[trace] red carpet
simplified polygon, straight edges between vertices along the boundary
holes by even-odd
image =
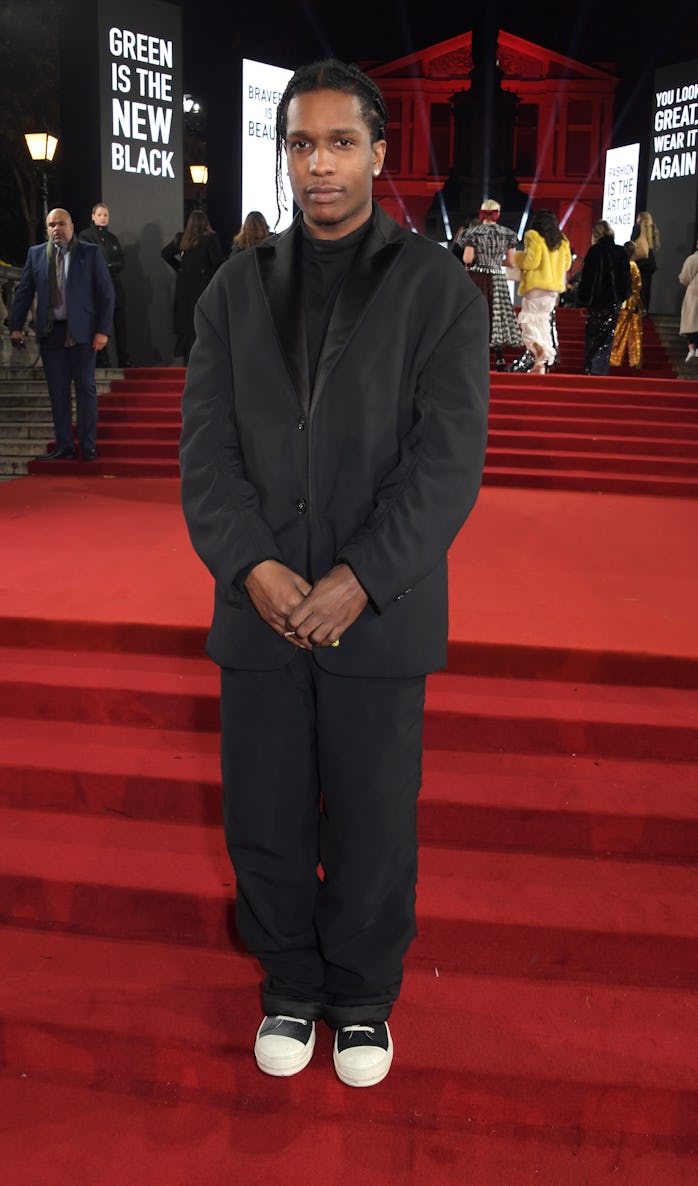
[[[634,1186],[687,1186],[695,1181],[697,1074],[698,635],[696,612],[698,500],[487,487],[452,551],[451,664],[429,680],[418,902],[419,934],[407,960],[404,991],[394,1015],[395,1063],[387,1082],[369,1091],[350,1091],[335,1080],[326,1029],[309,1069],[286,1083],[257,1073],[249,1048],[259,1017],[257,968],[236,943],[233,920],[234,881],[220,834],[216,671],[202,653],[211,602],[211,581],[189,548],[174,480],[100,477],[82,470],[1,484],[0,672],[0,896],[2,919],[0,1113],[3,1177],[12,1186],[123,1186],[266,1186],[279,1180],[295,1186],[461,1186],[594,1186],[607,1180]]]

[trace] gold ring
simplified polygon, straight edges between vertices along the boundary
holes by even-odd
[[[340,643],[340,639],[335,639],[330,645],[334,648],[339,647]]]

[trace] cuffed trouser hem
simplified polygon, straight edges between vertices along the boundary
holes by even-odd
[[[284,1015],[311,1021],[324,1020],[331,1029],[338,1029],[349,1025],[388,1021],[394,1002],[383,1002],[379,1004],[363,1003],[355,1005],[330,1005],[312,1000],[307,1000],[264,988],[262,994],[262,1007],[266,1016]]]
[[[333,1029],[338,1029],[351,1025],[375,1023],[387,1021],[391,1013],[393,1002],[376,1005],[366,1004],[353,1006],[349,1005],[341,1006],[324,1006],[323,1019]]]
[[[312,1021],[323,1020],[325,1007],[321,1002],[303,999],[275,991],[271,991],[264,988],[262,994],[262,1005],[265,1015],[270,1016],[280,1015],[289,1016]]]

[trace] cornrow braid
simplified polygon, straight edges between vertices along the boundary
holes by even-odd
[[[286,140],[288,107],[292,99],[301,94],[322,90],[334,90],[354,95],[358,98],[362,115],[369,129],[372,143],[385,138],[388,116],[384,98],[378,86],[356,65],[343,62],[334,58],[328,58],[300,67],[288,82],[277,108],[276,119],[276,183],[277,223],[281,216],[281,209],[286,207],[282,176],[282,157]]]

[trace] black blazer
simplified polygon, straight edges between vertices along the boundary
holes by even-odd
[[[312,393],[309,388],[303,305],[299,290],[301,231],[298,218],[290,229],[229,260],[217,273],[197,306],[196,333],[184,393],[180,451],[183,508],[194,547],[216,579],[215,607],[207,651],[219,665],[266,670],[287,663],[295,652],[259,618],[240,582],[251,565],[267,558],[277,559],[314,582],[340,560],[349,564],[368,593],[370,603],[345,634],[340,648],[319,648],[313,653],[319,665],[339,673],[369,676],[412,676],[445,666],[447,637],[447,550],[475,502],[480,488],[486,443],[489,384],[488,314],[486,301],[453,255],[437,244],[404,230],[376,206],[371,227],[339,292],[323,346]]]

